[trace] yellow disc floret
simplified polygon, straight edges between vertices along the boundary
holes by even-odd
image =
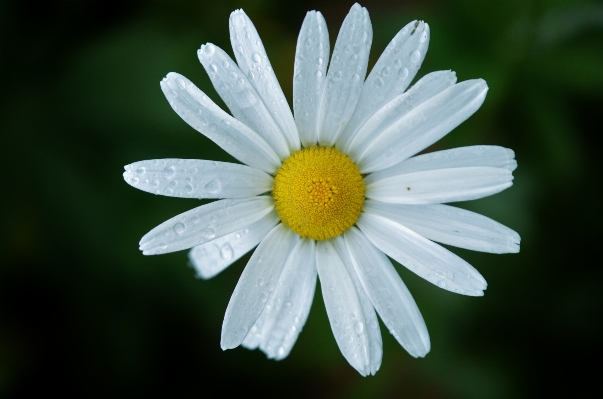
[[[354,225],[363,209],[365,185],[359,169],[348,156],[334,148],[317,146],[299,150],[286,159],[276,174],[273,192],[276,210],[282,222],[302,237],[317,240],[329,239],[340,235]]]

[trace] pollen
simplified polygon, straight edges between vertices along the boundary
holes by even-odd
[[[284,161],[280,169],[276,172],[273,189],[275,208],[282,222],[302,237],[317,240],[324,240],[339,236],[355,224],[363,208],[365,185],[359,169],[348,156],[334,148],[316,146],[299,150]]]

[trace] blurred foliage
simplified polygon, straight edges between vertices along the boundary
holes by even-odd
[[[184,252],[155,257],[142,257],[137,248],[138,238],[160,222],[198,205],[198,201],[153,196],[130,187],[120,178],[124,165],[138,160],[168,157],[231,160],[221,149],[186,125],[168,106],[157,83],[171,70],[184,74],[221,105],[196,57],[196,48],[210,41],[230,52],[227,16],[242,6],[257,26],[287,98],[291,99],[293,62],[297,33],[307,10],[322,10],[333,42],[352,1],[300,1],[292,3],[273,0],[202,2],[193,0],[172,2],[0,2],[0,70],[4,80],[1,97],[3,190],[0,199],[0,395],[7,399],[55,392],[67,397],[157,397],[191,395],[271,395],[289,397],[525,398],[555,396],[587,397],[601,391],[590,365],[601,357],[602,274],[598,247],[601,236],[601,157],[598,152],[603,110],[603,4],[593,1],[557,0],[365,1],[375,28],[371,66],[397,31],[414,18],[431,24],[430,49],[419,76],[439,68],[456,70],[459,80],[482,77],[490,84],[488,99],[476,114],[429,150],[476,144],[496,144],[514,149],[519,165],[512,188],[496,196],[459,205],[491,217],[518,231],[522,237],[521,254],[500,256],[451,249],[478,268],[490,283],[484,299],[463,297],[437,289],[400,266],[399,270],[423,313],[432,338],[432,352],[424,359],[412,359],[384,329],[384,363],[375,377],[361,378],[343,359],[331,333],[319,290],[308,321],[290,356],[282,362],[268,361],[262,353],[241,348],[222,353],[219,344],[222,315],[248,255],[209,282],[195,279]]]

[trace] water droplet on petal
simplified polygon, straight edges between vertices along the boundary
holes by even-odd
[[[359,74],[354,74],[352,77],[352,82],[355,83],[359,81],[360,79],[360,78]]]
[[[321,73],[323,72],[319,70],[315,72],[315,76],[319,78],[321,77],[323,73]]]
[[[209,44],[204,47],[204,52],[209,55],[212,55],[215,51],[215,46],[213,44]]]
[[[185,89],[186,87],[186,83],[182,78],[178,78],[177,81],[177,82],[181,89]]]
[[[361,322],[359,321],[354,324],[354,329],[357,334],[361,334],[363,332],[364,328],[364,324]]]
[[[205,190],[211,194],[217,194],[221,189],[221,185],[219,181],[214,179],[215,180],[212,180],[205,185]]]
[[[411,62],[416,63],[420,60],[421,54],[418,50],[413,50],[415,51],[411,52],[409,57]]]
[[[214,229],[210,227],[207,228],[200,231],[199,230],[199,235],[200,235],[204,238],[208,239],[212,239],[215,237],[216,233]]]
[[[225,243],[220,249],[220,254],[223,259],[227,261],[231,260],[233,258],[234,252],[232,248],[229,243]]]
[[[256,63],[260,63],[261,61],[261,57],[259,53],[253,53],[252,57],[252,61]]]
[[[409,73],[408,69],[405,67],[398,70],[398,78],[403,80],[407,78]]]
[[[185,226],[183,223],[179,222],[180,223],[175,224],[173,228],[174,232],[179,235],[181,233],[185,230]]]
[[[209,69],[212,71],[210,72],[216,73],[218,69],[216,65],[215,64],[211,64],[209,67]]]

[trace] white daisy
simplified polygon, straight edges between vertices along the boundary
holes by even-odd
[[[489,88],[481,78],[457,83],[454,71],[428,73],[407,90],[422,62],[429,43],[429,26],[420,20],[409,23],[392,40],[365,81],[372,31],[367,10],[355,3],[341,27],[329,65],[329,36],[322,14],[311,10],[304,20],[297,43],[293,90],[294,118],[273,71],[255,27],[242,9],[231,13],[230,36],[237,63],[214,44],[203,45],[197,54],[217,91],[234,116],[227,114],[185,77],[171,72],[160,84],[171,106],[185,121],[245,165],[201,160],[164,159],[137,162],[125,167],[124,179],[132,186],[152,193],[177,197],[221,199],[171,218],[150,231],[140,240],[140,248],[146,256],[193,248],[188,256],[202,278],[211,278],[258,245],[242,274],[227,307],[222,329],[221,345],[224,350],[237,347],[260,348],[269,358],[282,359],[288,355],[308,316],[318,275],[330,324],[342,354],[361,375],[373,374],[381,367],[382,343],[377,314],[401,345],[414,357],[424,357],[430,350],[429,335],[417,305],[387,256],[429,281],[449,291],[471,296],[482,296],[487,283],[471,265],[433,241],[474,250],[495,253],[519,252],[519,234],[489,218],[441,203],[475,199],[497,193],[512,185],[512,172],[516,167],[513,150],[492,146],[472,146],[413,156],[431,145],[472,115],[481,105]]]

